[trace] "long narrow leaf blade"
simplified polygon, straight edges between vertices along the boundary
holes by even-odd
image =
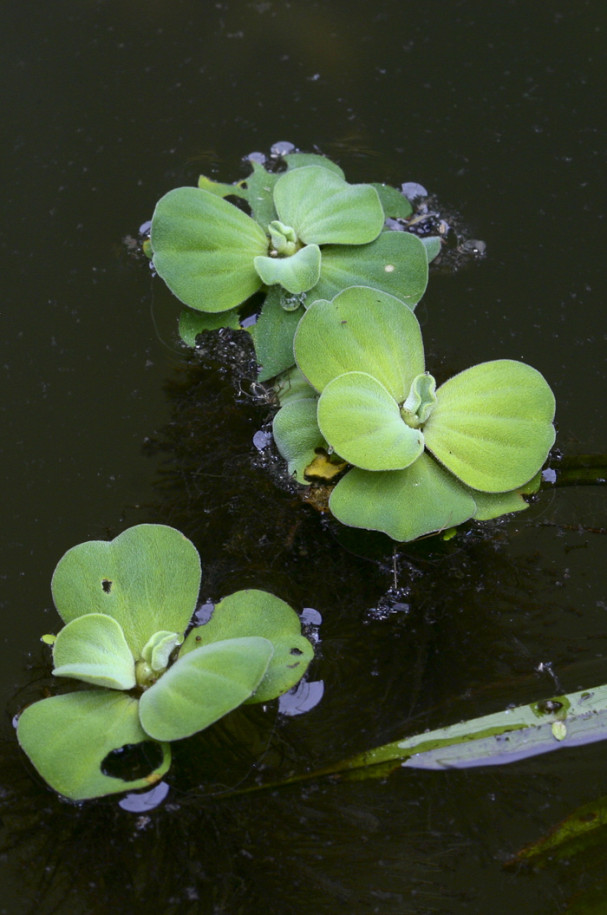
[[[564,747],[572,747],[607,739],[607,684],[596,688],[553,698],[474,719],[435,730],[384,745],[347,760],[338,767],[341,772],[393,763],[405,767],[431,769],[463,768],[510,763]]]

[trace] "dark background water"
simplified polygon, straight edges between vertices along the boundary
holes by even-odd
[[[605,450],[605,80],[605,4],[458,1],[206,2],[200,1],[5,2],[1,35],[3,220],[2,238],[3,498],[2,688],[8,711],[2,741],[3,874],[0,912],[98,912],[121,911],[285,913],[565,912],[572,897],[597,881],[592,859],[531,874],[504,870],[503,862],[580,804],[607,793],[603,745],[561,752],[505,768],[446,773],[397,773],[385,782],[322,783],[233,800],[199,800],[196,785],[236,784],[248,774],[262,746],[269,772],[301,771],[408,733],[554,693],[554,682],[535,668],[550,661],[565,690],[607,682],[607,608],[604,587],[604,494],[591,488],[544,493],[530,511],[493,526],[490,538],[471,532],[441,549],[426,544],[399,556],[399,579],[409,611],[388,612],[383,598],[392,581],[389,561],[375,563],[343,547],[322,521],[251,466],[252,436],[269,414],[244,398],[235,406],[232,384],[213,364],[190,370],[163,309],[168,297],[121,241],[150,216],[156,199],[172,186],[194,182],[200,171],[229,182],[246,174],[241,157],[283,139],[338,159],[351,181],[420,181],[488,247],[487,259],[453,275],[435,275],[420,309],[429,364],[453,371],[489,358],[522,358],[544,373],[557,395],[558,447],[567,454]],[[298,608],[313,607],[323,615],[322,644],[310,677],[324,682],[324,700],[305,716],[276,720],[273,711],[234,725],[251,736],[240,753],[221,730],[178,749],[168,801],[143,820],[106,800],[75,808],[60,802],[33,778],[16,749],[9,717],[46,672],[37,639],[56,625],[48,588],[53,568],[64,550],[85,539],[110,537],[138,520],[175,523],[196,542],[205,562],[205,598],[248,585],[271,588]]]

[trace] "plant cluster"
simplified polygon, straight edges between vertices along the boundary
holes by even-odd
[[[256,293],[263,293],[264,298],[257,321],[250,327],[260,368],[259,381],[269,380],[293,365],[292,337],[305,308],[318,298],[331,298],[345,287],[363,284],[396,295],[413,308],[426,290],[429,261],[440,251],[440,240],[434,236],[422,240],[408,232],[390,230],[385,220],[411,217],[412,205],[396,188],[379,184],[348,184],[341,168],[321,155],[290,153],[280,159],[285,171],[275,173],[252,161],[253,172],[246,180],[230,186],[201,176],[198,186],[174,188],[159,200],[153,213],[148,251],[156,271],[179,300],[189,307],[179,320],[182,337],[191,344],[202,330],[240,326],[241,307]],[[240,207],[247,206],[251,215]]]
[[[505,359],[477,364],[438,386],[426,369],[421,331],[413,310],[426,289],[429,263],[441,249],[441,239],[395,230],[414,217],[412,205],[398,189],[379,184],[349,184],[338,165],[321,156],[290,152],[281,157],[278,171],[254,161],[250,177],[232,186],[201,177],[197,187],[181,187],[167,193],[155,207],[147,249],[157,273],[186,307],[180,319],[181,336],[191,343],[202,330],[241,326],[246,309],[258,307],[256,320],[248,323],[260,367],[259,380],[272,382],[281,405],[272,422],[275,442],[292,475],[303,486],[320,476],[331,489],[329,508],[340,523],[383,532],[400,542],[454,527],[469,519],[488,519],[527,507],[523,495],[539,486],[539,472],[554,441],[554,397],[542,375],[523,363]],[[79,688],[37,701],[19,714],[17,739],[42,778],[61,795],[77,800],[151,786],[161,778],[171,763],[170,743],[201,731],[243,704],[270,701],[292,688],[304,674],[314,652],[293,609],[276,597],[260,590],[241,590],[219,601],[205,625],[192,624],[201,580],[200,558],[193,544],[177,531],[163,525],[137,525],[110,542],[94,541],[75,546],[60,560],[52,579],[53,599],[65,627],[42,640],[52,647],[54,677],[75,681]],[[126,775],[117,763],[128,749],[138,749],[145,762]]]
[[[539,487],[539,472],[554,441],[554,397],[542,375],[524,363],[503,359],[476,365],[439,386],[426,370],[420,329],[413,310],[427,288],[428,264],[441,248],[440,237],[419,238],[409,232],[392,231],[395,219],[406,220],[412,213],[411,203],[396,188],[375,184],[348,185],[340,168],[323,156],[289,153],[283,160],[286,171],[272,172],[254,161],[252,176],[236,185],[221,184],[202,177],[197,188],[178,188],[165,195],[156,206],[151,225],[150,248],[154,266],[167,285],[190,308],[180,325],[191,343],[199,330],[227,325],[239,327],[239,308],[258,290],[266,295],[256,322],[251,327],[262,381],[272,380],[282,406],[273,422],[274,439],[294,478],[303,485],[320,476],[332,488],[328,504],[333,516],[346,525],[384,532],[399,542],[457,526],[469,519],[486,520],[526,508],[524,496]],[[250,216],[226,197],[249,206]]]
[[[554,441],[554,396],[541,374],[524,363],[510,360],[487,361],[461,372],[437,388],[434,377],[426,371],[421,331],[414,313],[399,299],[367,287],[350,287],[331,300],[319,300],[312,304],[298,326],[293,347],[298,369],[283,380],[279,395],[283,405],[274,418],[273,431],[277,447],[288,462],[290,472],[303,483],[315,472],[319,457],[332,476],[342,475],[330,494],[329,507],[334,516],[346,525],[384,532],[397,541],[408,541],[438,530],[449,529],[471,518],[485,520],[526,508],[522,493],[532,491],[539,483],[538,473]]]
[[[175,529],[163,525],[145,524],[129,528],[111,542],[91,541],[70,549],[58,563],[52,579],[53,600],[65,625],[56,636],[45,636],[43,640],[52,645],[54,676],[78,681],[88,687],[43,699],[25,708],[18,719],[18,741],[40,774],[59,794],[77,800],[147,787],[160,780],[171,764],[170,743],[201,731],[242,704],[267,702],[289,690],[301,679],[314,653],[311,644],[302,634],[297,613],[278,597],[259,590],[241,590],[218,602],[208,623],[189,629],[198,598],[201,576],[200,558],[193,544]],[[112,774],[112,756],[140,746],[148,763],[140,777],[126,778]]]

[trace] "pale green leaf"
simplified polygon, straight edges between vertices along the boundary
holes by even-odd
[[[477,490],[471,490],[471,494],[475,501],[477,508],[474,517],[476,520],[483,521],[500,517],[505,514],[521,511],[528,508],[528,504],[523,498],[519,490],[500,493],[491,493],[481,492]]]
[[[385,184],[375,183],[371,183],[377,192],[386,217],[395,219],[399,218],[404,219],[408,218],[413,212],[413,208],[410,202],[397,188]]]
[[[282,374],[274,383],[274,390],[282,407],[291,401],[303,398],[313,399],[317,398],[317,392],[309,383],[301,371],[297,366],[293,366],[292,368]]]
[[[190,652],[179,658],[141,697],[139,705],[140,721],[145,731],[156,740],[169,741],[182,739],[204,729],[240,705],[253,694],[263,678],[273,653],[272,643],[266,639],[255,636],[215,642]]]
[[[142,729],[139,722],[137,700],[124,693],[106,690],[86,690],[48,698],[27,707],[21,714],[18,721],[17,735],[20,745],[44,780],[57,792],[73,800],[79,800],[150,787],[159,781],[169,768],[171,759],[169,746],[150,742],[150,738]],[[100,769],[106,757],[113,751],[139,744],[150,745],[150,759],[155,760],[158,754],[161,762],[150,765],[150,771],[143,776],[132,780],[107,775]]]
[[[287,154],[283,158],[289,170],[309,166],[318,166],[323,167],[333,172],[345,180],[345,174],[338,164],[319,154],[294,152]]]
[[[209,192],[217,196],[224,198],[228,196],[236,196],[245,199],[247,195],[245,190],[237,184],[228,184],[215,181],[203,175],[200,175],[197,184],[198,188]]]
[[[138,660],[144,645],[161,628],[183,634],[194,611],[198,596],[201,573],[199,556],[193,544],[178,531],[165,525],[143,524],[129,528],[112,541],[91,541],[72,547],[59,562],[52,578],[52,591],[57,610],[66,623],[87,613],[102,613],[119,621],[132,654]]]
[[[456,375],[438,389],[436,405],[424,427],[426,446],[451,472],[473,489],[489,492],[506,492],[520,487],[532,478],[542,466],[555,439],[553,422],[555,406],[554,397],[542,374],[526,364],[510,360],[499,360],[479,364]]]
[[[379,472],[374,472],[353,468],[337,484],[331,495],[329,504],[332,513],[341,523],[354,527],[384,532],[397,541],[407,541],[460,524],[474,516],[476,505],[471,493],[426,454],[422,454],[414,463],[404,470]]]
[[[299,238],[307,244],[334,244],[359,245],[369,243],[378,236],[384,224],[383,210],[376,191],[371,185],[350,185],[331,170],[317,166],[307,166],[288,171],[279,178],[274,188],[274,202],[281,221],[294,228]]]
[[[265,284],[269,286],[278,284],[294,295],[306,292],[316,284],[320,275],[321,255],[319,247],[314,244],[310,244],[298,250],[295,254],[285,257],[258,256],[254,258],[255,269]]]
[[[424,352],[419,323],[410,309],[395,297],[371,288],[361,286],[345,289],[331,301],[319,300],[309,308],[299,324],[294,341],[294,350],[297,363],[309,382],[320,391],[335,377],[350,371],[366,372],[381,382],[397,402],[401,403],[408,394],[414,377],[424,371]]]
[[[425,247],[418,237],[406,232],[386,231],[368,245],[358,247],[330,246],[323,248],[320,281],[308,294],[310,304],[317,299],[330,299],[348,286],[369,286],[397,297],[413,309],[424,294],[428,280],[428,260]]]
[[[372,471],[398,470],[409,466],[423,452],[424,442],[422,433],[417,429],[413,429],[403,421],[398,404],[393,397],[377,379],[363,372],[350,372],[337,376],[325,386],[318,402],[318,424],[322,434],[330,446],[347,462],[357,467]]]
[[[235,309],[225,312],[215,313],[201,312],[188,308],[183,309],[179,317],[178,331],[180,337],[185,344],[192,347],[196,346],[196,339],[199,334],[205,331],[212,331],[227,327],[234,329],[240,329],[239,312]]]
[[[602,685],[594,688],[548,698],[525,706],[511,707],[495,713],[453,724],[377,747],[334,767],[338,771],[368,767],[398,761],[400,766],[428,769],[446,769],[505,764],[562,748],[569,748],[606,739],[607,731],[607,685]]]
[[[437,257],[441,251],[442,247],[442,242],[440,236],[428,236],[421,239],[425,249],[427,258],[429,263]]]
[[[253,264],[254,257],[267,253],[268,239],[258,224],[234,205],[210,192],[196,188],[182,187],[171,191],[160,199],[153,214],[151,229],[151,242],[155,269],[171,290],[184,304],[201,311],[224,312],[236,307],[258,290],[262,286]]]
[[[248,204],[252,212],[253,217],[265,232],[270,222],[276,219],[277,215],[273,200],[273,191],[275,184],[279,177],[277,173],[269,173],[261,163],[251,161],[252,173],[242,184],[245,191]]]
[[[230,595],[217,604],[209,621],[190,632],[180,652],[180,657],[202,645],[214,643],[218,641],[256,635],[269,640],[275,649],[264,677],[249,702],[263,702],[272,700],[292,688],[303,676],[313,656],[313,649],[310,643],[301,633],[301,623],[296,613],[287,603],[267,592],[254,589],[246,589]]]
[[[276,414],[273,421],[273,434],[276,445],[282,457],[287,461],[288,471],[299,483],[306,483],[304,473],[307,466],[314,460],[317,450],[327,445],[318,427],[317,416],[317,397],[290,399]]]
[[[171,653],[178,646],[183,642],[183,635],[164,630],[161,630],[153,635],[142,649],[141,657],[151,668],[155,672],[162,671],[167,667]]]
[[[60,631],[53,646],[54,676],[73,678],[95,685],[120,690],[129,690],[135,686],[135,662],[120,625],[115,619],[100,613],[91,613],[75,618]]]
[[[413,379],[409,393],[402,407],[402,415],[406,422],[413,427],[417,428],[425,423],[433,410],[436,403],[436,383],[434,377],[428,373],[423,373]]]
[[[257,381],[267,381],[294,365],[293,340],[296,328],[304,311],[300,306],[295,310],[287,310],[282,306],[282,301],[286,294],[279,286],[273,286],[268,292],[257,321],[250,329],[255,346],[256,358],[261,367]]]

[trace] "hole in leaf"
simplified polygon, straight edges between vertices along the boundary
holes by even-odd
[[[294,647],[290,649],[290,654],[293,655],[301,655],[304,653],[299,648],[295,647]]]
[[[162,748],[158,743],[151,741],[145,741],[137,744],[128,744],[110,751],[101,763],[100,768],[104,775],[126,781],[132,781],[144,778],[150,774],[161,765],[163,758]]]
[[[563,704],[557,700],[551,699],[547,699],[537,703],[537,707],[538,711],[542,714],[549,714],[554,713],[558,711],[563,708]]]
[[[105,593],[109,594],[112,588],[113,582],[112,580],[106,579],[102,579],[102,588]]]

